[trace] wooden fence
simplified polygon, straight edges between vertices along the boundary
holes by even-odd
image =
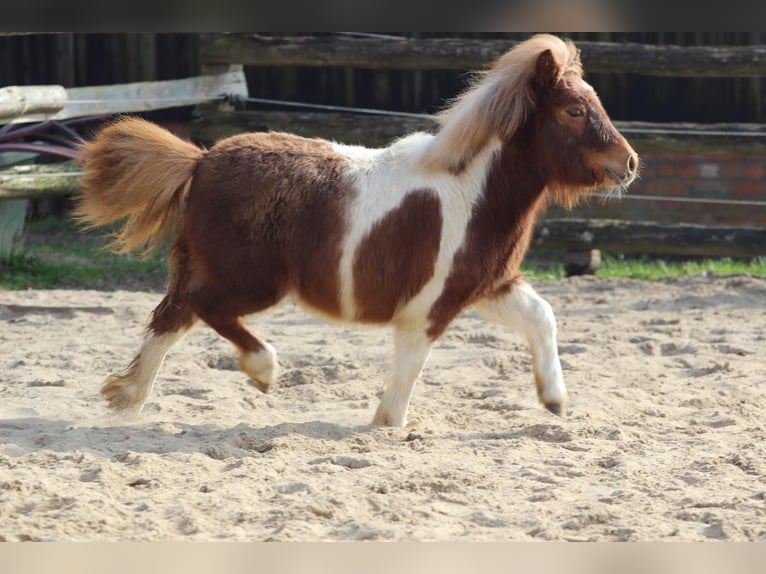
[[[506,40],[490,38],[375,38],[332,36],[266,36],[234,33],[200,35],[198,58],[207,77],[230,73],[232,64],[236,73],[242,74],[242,66],[283,66],[425,70],[482,68],[513,45]],[[601,248],[607,251],[741,256],[766,255],[766,230],[724,226],[658,225],[643,221],[584,221],[564,216],[539,222],[533,245],[559,249]],[[348,111],[295,111],[238,109],[218,105],[198,106],[191,128],[192,140],[208,145],[219,138],[249,130],[284,130],[308,136],[324,137],[347,143],[378,146],[411,131],[434,127],[428,116],[359,114]],[[751,77],[766,76],[766,46],[688,47],[596,42],[578,42],[586,71],[597,73],[626,73],[673,77]],[[641,154],[699,154],[721,152],[766,159],[766,126],[758,124],[654,124],[642,122],[615,122]],[[36,176],[23,179],[0,176],[0,199],[71,193],[78,177],[75,165],[68,176],[63,169],[38,166]],[[245,102],[248,90],[241,85],[233,91]],[[176,105],[189,104],[188,98],[178,97]],[[163,106],[170,107],[174,96],[168,95]]]
[[[281,66],[427,70],[448,69],[481,69],[509,49],[511,43],[504,39],[450,38],[384,38],[304,36],[270,37],[251,34],[224,34],[209,36],[200,44],[200,61],[209,64],[239,63],[249,66]],[[532,244],[539,247],[580,250],[594,248],[618,252],[719,256],[749,256],[766,254],[766,230],[739,226],[703,226],[691,224],[667,224],[645,221],[579,219],[566,212],[553,210],[548,214],[556,217],[540,221]],[[278,130],[332,139],[346,143],[379,146],[409,132],[435,128],[428,116],[362,114],[349,111],[245,110],[217,110],[200,113],[192,125],[192,138],[208,145],[223,137],[246,131]],[[766,46],[694,46],[688,47],[577,41],[587,73],[627,73],[671,77],[766,77]],[[766,124],[713,124],[614,122],[642,155],[679,154],[687,155],[721,153],[766,159]],[[751,209],[766,210],[765,202]]]

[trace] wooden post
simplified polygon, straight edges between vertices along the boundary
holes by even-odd
[[[65,106],[68,98],[66,89],[58,85],[47,85],[43,86],[11,86],[0,88],[0,119],[4,120],[32,113],[48,114],[57,112]]]
[[[597,249],[586,251],[570,251],[566,253],[563,258],[564,269],[566,276],[587,275],[591,275],[595,274],[601,264],[601,252]]]
[[[211,62],[201,56],[200,72],[203,74],[227,74],[238,75],[243,80],[237,90],[230,90],[227,94],[241,96],[247,98],[249,94],[242,63],[220,62]],[[228,102],[210,103],[198,104],[195,108],[193,115],[196,118],[212,114],[219,113],[233,112],[233,106]],[[202,34],[198,37],[200,48],[200,54],[204,53],[204,47],[211,41],[214,35],[210,34]],[[192,125],[192,140],[198,143],[202,143],[195,136],[195,132]],[[205,146],[215,142],[204,142]]]
[[[220,33],[208,35],[201,48],[201,58],[208,63],[239,63],[247,65],[268,66],[351,67],[374,69],[481,69],[511,48],[517,42],[509,39],[467,38],[454,37],[444,38],[393,37],[389,38],[356,38],[341,36],[268,36],[246,33]],[[584,67],[590,73],[625,73],[677,77],[759,77],[766,74],[766,46],[687,46],[577,41]]]
[[[4,261],[10,258],[13,254],[17,253],[23,244],[26,217],[29,201],[25,198],[2,199],[0,195],[0,261]],[[34,159],[36,154],[11,152],[0,155],[0,169],[10,166],[30,162]]]

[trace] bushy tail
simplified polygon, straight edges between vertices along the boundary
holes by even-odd
[[[122,253],[141,247],[151,252],[180,223],[183,201],[196,165],[206,152],[198,147],[179,138],[163,128],[142,119],[128,117],[119,120],[103,129],[93,140],[81,145],[81,161],[85,174],[81,181],[81,188],[73,214],[79,221],[92,228],[125,219],[121,229],[115,233],[111,248]]]

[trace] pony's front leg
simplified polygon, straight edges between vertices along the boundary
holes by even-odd
[[[423,331],[409,331],[395,327],[394,332],[394,354],[392,364],[389,371],[381,400],[373,420],[372,424],[378,426],[405,426],[407,412],[414,385],[421,372],[430,352],[432,342]]]
[[[558,415],[563,415],[568,396],[562,374],[556,340],[557,332],[556,321],[551,305],[536,293],[530,285],[522,281],[508,290],[501,290],[477,303],[475,308],[484,318],[503,325],[523,335],[527,340],[533,359],[533,370],[539,400],[548,410]]]

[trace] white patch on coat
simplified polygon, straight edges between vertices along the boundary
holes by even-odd
[[[465,171],[457,176],[446,172],[435,173],[422,168],[421,159],[436,139],[432,134],[416,133],[394,142],[389,148],[374,150],[358,147],[335,144],[335,151],[348,157],[349,163],[347,174],[357,192],[347,212],[349,229],[344,244],[339,270],[342,320],[353,321],[358,317],[354,296],[353,267],[355,255],[360,244],[376,223],[401,204],[407,193],[421,189],[432,190],[439,199],[442,217],[442,234],[433,276],[415,297],[395,313],[392,323],[412,329],[427,328],[426,319],[429,309],[442,291],[456,252],[462,246],[473,206],[482,193],[491,160],[500,147],[498,140],[472,161]]]

